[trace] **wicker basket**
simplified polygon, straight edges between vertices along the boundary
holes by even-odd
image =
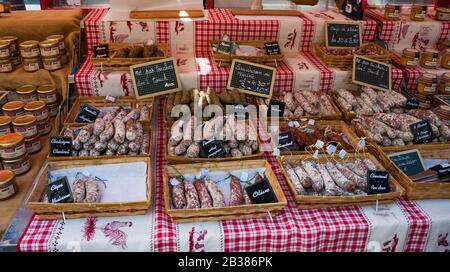
[[[91,160],[78,160],[56,161],[51,161],[44,165],[40,172],[37,182],[26,202],[26,207],[34,212],[40,219],[49,220],[69,218],[104,217],[124,216],[145,214],[151,204],[152,192],[152,174],[150,157],[145,158],[129,157],[127,158],[103,159]],[[147,188],[147,201],[115,203],[49,203],[41,202],[45,193],[45,189],[48,179],[48,170],[64,169],[82,167],[86,166],[128,163],[144,161],[147,165]]]
[[[305,159],[312,159],[312,155],[300,155],[296,156],[277,157],[277,158],[285,178],[294,197],[294,199],[299,208],[317,208],[330,207],[343,206],[366,205],[373,205],[377,201],[384,203],[386,202],[390,202],[404,194],[404,190],[396,179],[391,174],[390,181],[392,191],[388,193],[363,196],[317,196],[299,195],[296,191],[289,176],[286,172],[283,166],[283,162],[297,161]],[[386,169],[383,166],[372,154],[366,153],[369,159],[377,165],[382,170]],[[326,155],[319,155],[317,161],[321,162],[326,160]],[[347,154],[347,159],[351,160],[356,158],[356,154]]]
[[[266,216],[278,214],[283,208],[287,206],[287,201],[275,174],[267,161],[263,160],[251,160],[247,161],[238,161],[215,163],[209,163],[187,164],[171,166],[167,166],[163,176],[164,188],[164,201],[166,213],[170,215],[175,223],[202,221],[233,220],[244,218],[264,217]],[[231,207],[213,208],[187,209],[183,209],[177,210],[172,208],[169,180],[172,177],[179,177],[180,173],[184,175],[200,172],[202,168],[208,168],[209,172],[220,171],[232,171],[240,169],[247,169],[262,168],[263,167],[266,169],[265,174],[276,196],[278,202],[274,203],[244,205]]]
[[[315,52],[318,57],[329,67],[344,68],[351,68],[353,64],[353,55],[346,55],[344,56],[327,54],[322,50],[322,45],[316,43],[314,46]],[[377,44],[373,43],[373,44],[383,51],[383,55],[370,55],[364,56],[381,62],[389,63],[391,61],[392,55],[391,53]]]
[[[156,46],[164,52],[164,56],[157,57],[127,58],[98,58],[92,57],[91,60],[95,67],[100,70],[113,71],[129,71],[131,66],[138,64],[159,60],[167,58],[168,52],[168,45],[165,43],[161,43]],[[109,46],[110,55],[119,49],[125,47],[129,46],[128,44],[118,43],[110,43]]]

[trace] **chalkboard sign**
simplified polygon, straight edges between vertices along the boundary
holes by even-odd
[[[133,86],[136,96],[141,99],[151,97],[157,96],[179,91],[181,90],[181,85],[174,58],[169,58],[165,59],[136,65],[130,67]]]
[[[217,52],[223,54],[231,54],[232,48],[232,43],[227,41],[220,41],[217,48]]]
[[[95,59],[96,58],[109,58],[109,44],[104,44],[100,45],[94,46],[94,50],[93,50]]]
[[[51,203],[72,203],[73,201],[72,190],[71,192],[70,186],[68,182],[67,177],[63,177],[51,183],[47,184],[45,190],[50,204]]]
[[[402,152],[391,154],[390,153],[389,157],[406,175],[411,176],[422,172],[425,171],[425,167],[423,161],[420,151],[417,149],[413,149],[415,150],[410,150]]]
[[[352,79],[353,83],[362,85],[385,91],[391,91],[391,66],[392,65],[377,61],[358,55],[354,55],[353,64],[353,70]]]
[[[98,116],[100,112],[98,109],[88,104],[83,104],[75,120],[78,123],[94,123]]]
[[[343,22],[327,21],[325,24],[325,42],[327,47],[334,47],[338,48],[351,47],[360,47],[362,42],[361,27],[360,23],[356,22]]]
[[[364,11],[366,4],[366,0],[344,0],[341,7],[343,14],[349,18],[350,18],[354,20],[362,20],[364,16]]]
[[[369,195],[386,193],[390,192],[389,179],[389,173],[385,171],[368,171],[367,177],[368,183],[368,193]]]
[[[226,157],[226,152],[221,142],[213,139],[209,139],[211,140],[206,140],[202,141],[201,146],[201,151],[202,157],[207,158],[222,158]]]
[[[418,109],[419,107],[419,102],[416,97],[412,97],[408,99],[405,105],[405,112],[407,112],[414,109]]]
[[[50,137],[49,142],[50,140],[50,156],[58,157],[59,156],[72,156],[72,139],[69,137]]]
[[[269,104],[267,115],[269,117],[283,117],[284,115],[284,111],[286,104],[283,102],[276,100],[271,100]]]
[[[296,143],[291,132],[289,130],[288,132],[280,133],[278,136],[278,149],[283,150],[298,150],[298,148]]]
[[[414,137],[413,143],[418,144],[419,144],[433,139],[434,137],[431,127],[428,121],[424,120],[410,125],[411,131]]]
[[[249,196],[252,203],[254,204],[273,203],[277,202],[277,199],[275,194],[267,178],[264,178],[264,179],[246,188],[246,190]]]
[[[279,48],[279,43],[275,41],[276,42],[270,42],[263,44],[265,45],[266,51],[268,55],[276,55],[281,54],[280,47]]]
[[[232,63],[230,75],[228,81],[227,88],[231,90],[236,89],[242,92],[253,95],[266,98],[270,98],[272,95],[275,79],[276,69],[268,66],[262,65],[240,60],[234,59]]]

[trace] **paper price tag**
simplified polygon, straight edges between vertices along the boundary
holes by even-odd
[[[300,127],[300,125],[298,121],[289,121],[288,125],[289,127],[298,128]]]
[[[202,179],[208,175],[209,171],[207,168],[202,168],[199,174],[198,176],[197,174],[197,179]]]
[[[248,173],[247,172],[243,172],[241,175],[241,181],[248,181]]]
[[[316,144],[315,142],[315,147],[319,149],[323,148],[324,144],[324,142],[320,140],[317,140]]]
[[[333,145],[328,145],[326,149],[326,152],[331,155],[332,154],[333,154],[337,151],[337,147]]]
[[[316,150],[313,155],[313,158],[317,159],[319,155],[319,151],[317,150]]]
[[[313,126],[315,125],[315,120],[314,119],[310,119],[308,122],[308,125]]]
[[[172,186],[176,186],[180,183],[177,179],[173,178],[171,180],[170,178],[170,183]]]
[[[341,159],[344,159],[347,153],[343,148],[342,150],[340,150],[338,154]]]
[[[108,96],[110,95],[106,96],[105,100],[113,102],[117,101],[115,100],[117,99],[113,96]]]
[[[358,147],[362,149],[363,148],[365,148],[366,144],[366,143],[365,139],[360,139],[358,142]]]
[[[280,156],[280,149],[276,148],[274,148],[273,151],[273,155],[277,157],[278,156]]]

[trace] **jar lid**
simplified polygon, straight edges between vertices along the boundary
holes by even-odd
[[[385,7],[387,8],[391,8],[400,9],[401,7],[401,5],[391,4],[387,3]]]
[[[37,120],[35,116],[31,115],[26,115],[22,116],[16,117],[12,123],[13,125],[20,126],[24,126],[29,125],[36,122]]]
[[[440,8],[436,8],[436,11],[446,13],[450,13],[450,8],[442,7],[438,7]]]
[[[422,73],[422,79],[426,80],[431,81],[437,80],[437,76],[433,74],[428,73],[424,73],[423,75]]]
[[[56,61],[61,59],[61,57],[59,54],[58,56],[52,57],[42,57],[42,60],[43,62],[48,61]]]
[[[420,51],[413,48],[406,48],[403,50],[403,54],[408,55],[406,56],[411,56],[415,57],[418,54],[420,54]]]
[[[450,81],[450,72],[446,72],[448,73],[444,73],[441,77],[441,80],[448,81]]]
[[[12,122],[12,118],[8,116],[0,116],[0,126],[3,126],[8,125]]]
[[[22,157],[15,159],[11,160],[7,160],[3,159],[2,162],[8,164],[12,164],[28,160],[29,158],[28,154],[24,154]],[[36,136],[39,137],[39,135]]]
[[[28,103],[24,106],[25,111],[34,111],[42,109],[47,106],[45,101],[32,101]]]
[[[28,40],[30,41],[25,41],[21,43],[20,44],[19,46],[23,48],[28,48],[37,46],[39,43],[38,41],[34,40]]]
[[[11,58],[8,58],[4,59],[0,59],[0,63],[10,63],[11,62]]]
[[[0,47],[9,47],[10,46],[10,42],[2,40],[0,40]]]
[[[36,91],[36,87],[33,85],[26,85],[19,87],[16,91],[17,95],[18,94],[24,95],[34,93]]]
[[[427,6],[426,5],[418,4],[413,4],[412,7],[414,9],[418,9],[427,10]]]
[[[438,50],[430,48],[426,48],[423,52],[424,54],[431,55],[438,54],[439,52]]]
[[[0,137],[0,147],[4,148],[8,148],[16,145],[24,140],[24,138],[22,134],[20,133],[12,133],[1,136]]]
[[[0,37],[0,40],[3,41],[7,41],[12,42],[18,40],[18,38],[14,36],[2,36],[4,37]]]
[[[13,171],[7,170],[1,170],[0,173],[0,185],[1,185],[5,184],[9,182],[15,178],[15,175]]]
[[[60,42],[64,41],[64,36],[62,35],[53,35],[49,36],[45,39],[51,41],[56,41]]]
[[[56,86],[52,84],[45,84],[47,85],[42,85],[37,88],[37,92],[40,94],[44,94],[51,93],[56,91]]]
[[[58,46],[58,41],[54,40],[47,40],[43,41],[39,43],[40,47],[46,48],[50,47],[54,47]]]
[[[7,103],[2,107],[3,111],[8,111],[6,112],[13,111],[14,111],[22,109],[25,105],[26,104],[22,101],[12,101]]]

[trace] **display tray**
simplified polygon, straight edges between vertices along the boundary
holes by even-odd
[[[102,58],[92,57],[91,61],[95,67],[99,70],[112,71],[129,71],[131,66],[144,63],[163,59],[167,58],[168,54],[168,43],[158,43],[156,46],[164,52],[163,56],[150,57],[132,58]],[[128,44],[120,43],[109,43],[109,54],[112,55],[116,51],[121,48],[129,46]]]
[[[116,97],[114,102],[107,100],[105,96],[95,96],[93,97],[78,97],[75,101],[70,110],[64,122],[64,125],[85,125],[88,123],[77,123],[76,120],[81,108],[85,104],[90,105],[100,110],[105,107],[122,107],[131,109],[135,109],[138,104],[145,105],[151,105],[149,120],[145,120],[141,121],[144,125],[149,125],[151,121],[153,112],[154,103],[154,99],[150,98],[138,100],[134,97],[130,96]]]
[[[287,201],[275,174],[267,161],[263,160],[250,160],[244,161],[221,162],[221,164],[213,163],[184,164],[172,166],[166,166],[163,179],[164,185],[164,201],[166,213],[170,215],[173,221],[177,223],[188,222],[206,221],[227,220],[234,220],[248,218],[274,216],[280,212],[283,208],[287,206]],[[273,190],[278,202],[274,203],[257,204],[243,205],[231,207],[211,208],[187,209],[173,209],[171,203],[171,197],[169,181],[171,177],[178,177],[181,175],[196,174],[201,172],[205,168],[209,169],[209,173],[216,171],[233,171],[243,169],[265,168],[265,174]]]
[[[51,161],[44,165],[37,177],[37,181],[30,195],[26,201],[26,207],[35,213],[39,219],[50,220],[68,218],[103,217],[125,216],[145,214],[151,204],[152,192],[152,174],[150,158],[136,157],[128,157],[126,158],[105,159],[83,160],[77,160],[73,159],[65,161]],[[48,179],[48,171],[96,166],[109,165],[118,165],[128,163],[144,162],[146,165],[146,201],[116,202],[94,203],[63,203],[59,204],[42,202],[44,198],[45,189]]]
[[[259,56],[244,56],[230,55],[218,53],[213,51],[213,46],[219,44],[220,40],[214,40],[210,42],[210,47],[213,58],[217,63],[226,65],[230,65],[233,60],[236,59],[247,61],[255,63],[273,63],[277,66],[277,62],[282,61],[284,55],[280,49],[280,54],[272,55],[267,55],[267,54]],[[235,42],[239,45],[246,45],[255,47],[262,50],[264,52],[266,52],[265,43],[274,42],[274,41],[265,40],[245,41],[239,40]]]
[[[345,121],[349,121],[353,120],[356,116],[356,113],[353,111],[349,111],[339,103],[338,99],[338,95],[337,93],[333,91],[331,94],[332,100],[333,100],[333,104],[336,105],[342,114]],[[350,92],[355,96],[359,96],[362,92],[359,90],[347,90]]]
[[[351,68],[353,64],[353,54],[349,55],[340,55],[326,54],[321,47],[323,45],[315,43],[314,47],[316,55],[329,67],[344,68]],[[363,56],[377,61],[388,63],[391,61],[392,55],[391,53],[377,44],[371,42],[384,53],[379,55],[365,55]]]
[[[382,194],[377,194],[362,196],[323,196],[301,195],[298,194],[292,182],[283,165],[283,162],[291,162],[305,159],[312,160],[312,155],[298,155],[296,156],[283,156],[277,158],[279,165],[293,195],[296,203],[299,208],[307,209],[314,208],[335,207],[340,206],[373,205],[377,201],[380,203],[384,203],[391,202],[400,196],[404,195],[405,191],[397,180],[390,174],[390,180],[391,192]],[[377,166],[379,170],[387,170],[372,154],[366,153],[364,154]],[[327,156],[322,154],[317,157],[316,161],[321,162],[326,161]],[[356,159],[358,155],[354,153],[346,155],[347,160],[352,160]],[[363,156],[361,153],[359,157]]]
[[[406,190],[406,194],[409,199],[438,199],[443,198],[447,199],[450,198],[450,182],[445,183],[439,182],[415,182],[409,177],[394,163],[389,158],[387,155],[407,150],[418,149],[421,154],[423,159],[443,159],[450,160],[450,144],[446,144],[444,145],[418,145],[410,146],[406,149],[400,150],[383,150],[380,148],[377,150],[378,156],[383,163],[402,185]]]

